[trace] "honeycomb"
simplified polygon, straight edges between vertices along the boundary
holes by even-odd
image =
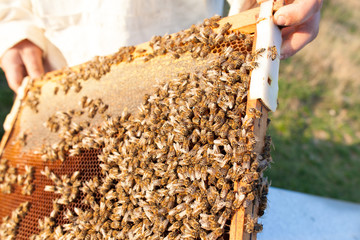
[[[219,17],[214,17],[176,34],[153,37],[149,43],[151,50],[125,46],[112,56],[98,57],[83,65],[54,72],[32,82],[1,157],[0,168],[0,224],[0,239],[228,239],[230,219],[239,208],[248,208],[257,196],[261,200],[257,215],[261,216],[266,206],[267,181],[261,174],[271,161],[270,152],[271,138],[267,135],[262,153],[256,153],[253,148],[257,142],[253,129],[254,122],[263,116],[256,108],[247,108],[247,97],[251,71],[256,65],[256,56],[252,54],[253,35],[229,31],[231,25],[227,23],[220,27],[218,23]],[[258,233],[263,228],[256,219],[247,214],[244,228],[247,233]],[[239,190],[234,191],[236,183],[241,183]]]

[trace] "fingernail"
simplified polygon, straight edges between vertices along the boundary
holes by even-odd
[[[277,19],[276,23],[278,24],[276,25],[284,26],[286,24],[286,20],[284,16],[280,15]]]

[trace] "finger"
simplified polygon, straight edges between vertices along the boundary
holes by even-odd
[[[31,78],[36,78],[41,76],[44,72],[42,57],[42,51],[38,48],[29,48],[22,49],[21,54],[22,60],[25,66],[26,70],[28,74]]]
[[[282,26],[293,26],[301,24],[307,21],[307,20],[318,12],[319,12],[322,4],[322,0],[297,0],[293,3],[282,7],[277,11],[276,12],[274,16],[274,20],[275,24]]]
[[[8,66],[3,66],[3,70],[4,70],[7,81],[10,88],[16,93],[17,93],[17,90],[20,86],[22,82],[22,81],[26,74],[25,67],[22,65],[17,65],[13,64]]]
[[[15,92],[16,92],[26,74],[25,68],[19,54],[16,50],[13,49],[7,50],[1,59],[1,66],[5,74],[9,87]]]
[[[283,41],[281,49],[281,59],[287,58],[293,55],[301,49],[307,44],[316,38],[319,30],[320,13],[318,13],[311,18],[305,23],[298,26],[287,27],[282,30],[282,35]]]

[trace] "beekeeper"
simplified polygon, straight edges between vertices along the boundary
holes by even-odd
[[[122,46],[135,45],[147,41],[154,35],[160,35],[177,32],[216,14],[221,15],[223,10],[224,0],[66,0],[0,0],[0,65],[5,73],[9,87],[16,92],[25,76],[37,77],[49,71],[79,64],[89,60],[96,55],[107,55],[115,52]],[[284,27],[282,31],[283,38],[282,57],[285,58],[292,55],[316,37],[318,30],[322,0],[296,0],[293,4],[280,8],[276,13],[274,18],[275,23]],[[257,0],[229,0],[231,15],[255,6]]]

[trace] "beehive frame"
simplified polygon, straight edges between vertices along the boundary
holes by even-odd
[[[234,240],[247,239],[256,239],[256,233],[247,233],[244,229],[244,225],[246,221],[246,216],[250,213],[253,217],[257,217],[257,210],[259,202],[259,199],[255,199],[251,205],[245,209],[241,208],[236,212],[231,222],[230,233],[230,239]],[[232,25],[229,31],[248,33],[255,33],[256,21],[257,21],[256,17],[260,9],[256,8],[241,14],[219,20],[220,27],[221,26],[228,22]],[[255,120],[254,127],[254,132],[259,140],[257,142],[254,149],[255,152],[261,153],[264,147],[265,141],[264,142],[267,126],[267,115],[268,111],[259,100],[249,101],[247,103],[247,109],[256,109],[262,113],[261,117]],[[7,144],[10,144],[8,140],[14,132],[12,127],[15,123],[17,119],[16,117],[18,113],[20,106],[14,105],[11,116],[7,122],[10,127],[6,132],[1,142],[0,151],[2,155]],[[136,49],[144,49],[146,54],[152,51],[149,42],[136,47]],[[48,75],[48,78],[53,80],[60,79],[62,72],[56,72]],[[133,58],[147,57],[145,53],[135,50]],[[56,166],[57,164],[51,165]]]

